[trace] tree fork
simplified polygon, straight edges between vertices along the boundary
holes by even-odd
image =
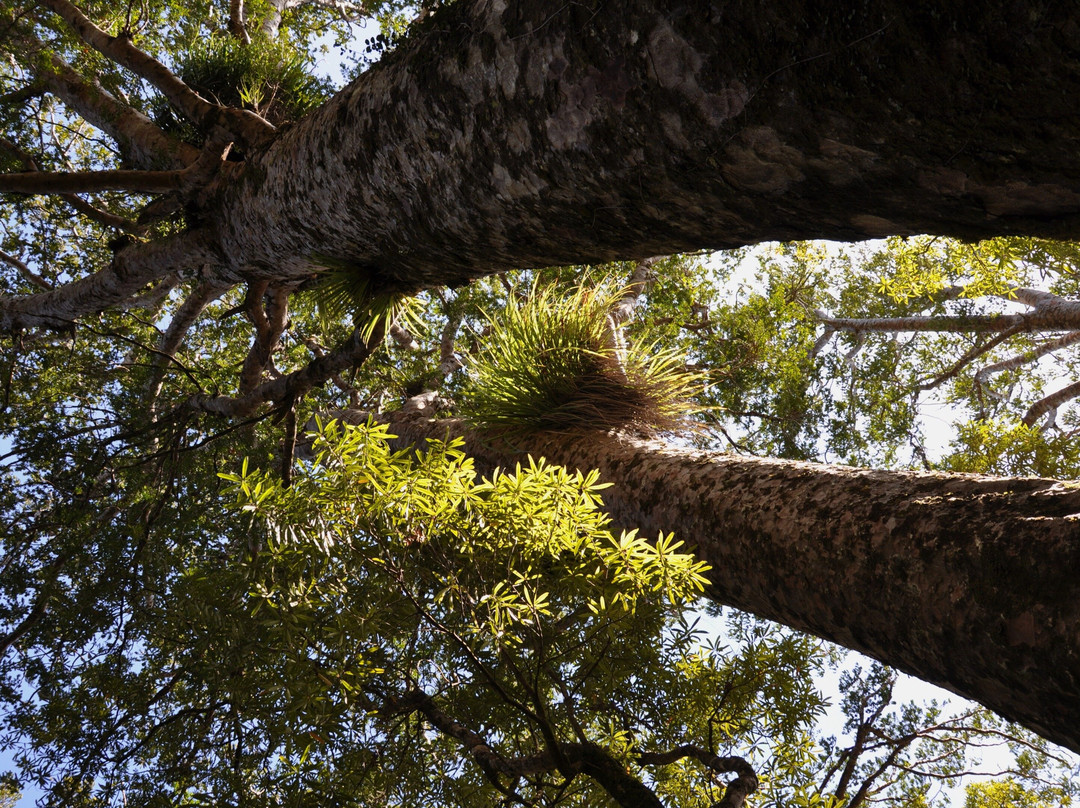
[[[833,641],[976,701],[1074,751],[1080,749],[1080,611],[1075,585],[1080,567],[1080,485],[1043,479],[873,470],[688,450],[623,435],[539,435],[514,439],[512,448],[470,431],[460,419],[431,421],[415,415],[393,419],[390,430],[406,445],[424,445],[426,440],[460,436],[483,474],[496,467],[511,468],[527,454],[576,469],[597,469],[611,486],[603,491],[604,506],[616,525],[654,536],[660,531],[672,532],[712,566],[709,598]]]

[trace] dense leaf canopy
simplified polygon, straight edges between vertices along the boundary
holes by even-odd
[[[706,568],[672,535],[640,536],[610,528],[598,477],[525,458],[518,468],[477,476],[458,445],[395,446],[382,423],[394,412],[422,407],[465,416],[500,440],[538,429],[650,431],[696,447],[883,467],[1078,478],[1079,255],[1074,244],[1012,237],[971,244],[939,238],[897,238],[856,247],[810,242],[613,264],[513,271],[451,288],[433,284],[408,301],[314,244],[301,277],[216,275],[198,234],[230,175],[365,68],[376,53],[356,51],[358,21],[377,19],[380,47],[410,27],[401,5],[282,0],[127,4],[0,3],[0,31],[7,59],[0,73],[0,306],[12,314],[0,363],[0,658],[1,745],[13,752],[21,785],[54,805],[742,805],[857,807],[870,801],[930,805],[939,785],[976,769],[981,744],[1007,746],[999,779],[969,787],[968,807],[1065,805],[1077,791],[1073,759],[979,707],[892,702],[897,674],[809,637],[699,599],[705,581],[741,571]],[[43,301],[93,298],[134,253],[171,267],[71,319],[50,315]],[[842,690],[827,713],[829,676]]]

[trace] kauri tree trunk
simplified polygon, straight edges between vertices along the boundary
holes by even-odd
[[[611,486],[602,493],[606,509],[619,527],[640,529],[644,536],[671,531],[712,566],[709,598],[836,642],[976,701],[1066,747],[1080,752],[1080,484],[1033,479],[871,470],[680,449],[659,442],[612,435],[555,435],[513,439],[513,448],[472,432],[460,421],[405,417],[393,421],[390,430],[408,445],[424,445],[425,439],[461,435],[483,474],[498,466],[511,468],[527,454],[576,469],[597,469]]]
[[[230,180],[217,214],[223,256],[240,271],[275,276],[304,272],[323,255],[364,268],[385,286],[407,289],[458,282],[503,269],[623,259],[781,239],[859,239],[899,234],[933,233],[975,238],[1009,233],[1080,238],[1080,17],[1074,4],[878,1],[861,3],[784,0],[776,3],[622,0],[618,4],[468,0],[437,11],[405,44],[318,111],[292,128]]]

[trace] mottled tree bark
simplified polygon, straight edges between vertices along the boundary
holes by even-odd
[[[465,436],[468,450],[484,473],[497,466],[513,467],[526,453],[574,468],[600,470],[603,481],[614,484],[603,492],[604,505],[618,526],[640,528],[644,536],[671,531],[712,565],[710,598],[839,643],[978,702],[1064,746],[1080,752],[1080,485],[1049,480],[871,470],[694,451],[624,436],[555,435],[513,439],[513,448],[500,449],[489,437],[472,435],[459,420],[428,421],[415,415],[393,421],[391,431],[415,446],[429,437]]]
[[[224,254],[268,277],[309,271],[317,254],[365,268],[388,286],[406,289],[464,281],[499,269],[632,258],[705,248],[728,248],[771,239],[854,239],[928,232],[971,238],[1017,233],[1080,237],[1080,11],[1072,4],[978,4],[882,0],[861,4],[788,1],[768,4],[621,0],[618,4],[475,0],[442,8],[399,49],[320,110],[282,135],[232,183],[219,213]]]
[[[208,133],[244,129],[243,160],[219,165],[217,177],[190,198],[190,216],[216,234],[215,281],[302,280],[330,262],[352,264],[386,291],[459,283],[503,269],[632,258],[707,248],[728,248],[773,239],[860,239],[891,234],[934,233],[971,238],[1010,234],[1080,237],[1080,36],[1080,10],[1070,3],[969,4],[961,2],[881,0],[858,4],[793,0],[768,4],[624,0],[612,5],[544,0],[469,0],[447,5],[424,21],[397,50],[303,121],[273,135],[236,114],[216,127],[216,109],[154,72],[204,118]],[[155,66],[71,12],[65,16],[96,47],[145,72]],[[161,257],[149,245],[136,245],[127,259],[131,276]],[[23,305],[18,317],[0,317],[2,330],[34,327],[32,305]],[[68,310],[77,318],[109,302],[96,297]],[[64,0],[48,0],[61,11],[73,8]]]

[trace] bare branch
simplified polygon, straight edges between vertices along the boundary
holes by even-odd
[[[409,399],[406,404],[424,394],[440,388],[444,380],[453,373],[465,365],[457,356],[455,350],[455,338],[463,318],[461,313],[448,318],[440,337],[440,363],[434,371],[414,379],[405,385],[405,391]]]
[[[816,358],[827,345],[835,335],[835,330],[828,327],[826,327],[821,335],[816,341],[810,352],[810,358]]]
[[[409,351],[416,351],[420,349],[420,346],[413,334],[399,325],[396,322],[391,325],[389,332],[390,337],[403,349]]]
[[[70,557],[70,553],[65,553],[53,560],[45,569],[45,580],[40,588],[33,605],[22,621],[10,631],[0,637],[0,658],[6,655],[7,651],[43,619],[54,590],[57,578]],[[113,511],[109,519],[117,514]]]
[[[975,380],[981,384],[986,382],[987,378],[991,375],[1013,369],[1032,362],[1054,351],[1068,346],[1080,341],[1080,330],[1069,333],[1055,340],[1048,341],[1031,350],[994,364],[986,366],[976,373]]]
[[[269,9],[260,26],[260,32],[268,38],[276,37],[280,26],[284,11],[293,8],[308,4],[336,10],[341,14],[343,18],[350,14],[357,16],[368,13],[363,3],[353,3],[346,0],[267,0],[266,4]]]
[[[290,488],[292,480],[292,469],[297,442],[297,426],[296,409],[295,405],[289,408],[285,418],[285,432],[283,442],[281,465],[282,484],[284,488]]]
[[[250,44],[251,40],[246,27],[244,0],[230,0],[230,10],[229,15],[228,28],[230,35],[242,42],[246,45]]]
[[[859,808],[871,794],[871,787],[894,763],[901,752],[913,743],[920,736],[916,733],[894,741],[895,745],[876,769],[867,775],[850,801],[847,805],[851,808]]]
[[[344,0],[311,0],[312,4],[337,11],[344,15],[351,13],[356,14],[363,14],[367,13],[367,7],[362,3],[355,3]],[[287,8],[297,7],[304,4],[305,0],[287,0],[286,5]]]
[[[0,95],[0,106],[17,105],[23,105],[27,102],[44,94],[46,90],[45,86],[37,80],[31,82],[19,89]]]
[[[884,318],[832,318],[820,310],[814,312],[815,317],[828,329],[833,331],[886,333],[915,331],[924,332],[998,332],[1021,326],[1021,330],[1029,330],[1028,325],[1031,315],[996,315],[919,316]]]
[[[112,137],[117,143],[124,158],[137,167],[164,167],[181,168],[198,157],[197,149],[167,134],[148,117],[118,99],[106,90],[94,79],[86,79],[63,60],[48,49],[25,26],[17,25],[13,18],[0,15],[0,23],[28,51],[39,56],[34,61],[36,71],[35,85],[40,84],[63,101],[67,106],[91,124]]]
[[[18,258],[3,251],[0,251],[0,260],[4,261],[17,269],[20,275],[26,280],[39,288],[46,290],[52,290],[52,285],[47,281],[35,272],[26,264]]]
[[[720,757],[703,748],[692,745],[685,745],[669,751],[661,753],[640,753],[639,762],[648,765],[666,765],[687,757],[695,759],[713,771],[719,773],[735,773],[738,777],[728,785],[723,798],[711,808],[740,808],[748,797],[758,789],[758,778],[752,766],[743,758],[734,756]]]
[[[261,24],[260,29],[261,34],[270,40],[277,36],[278,32],[286,5],[286,0],[267,0],[267,5],[269,9]]]
[[[127,68],[150,83],[167,97],[170,102],[203,131],[212,137],[222,137],[218,130],[222,130],[249,147],[258,146],[276,130],[271,124],[250,111],[225,107],[208,102],[196,93],[159,61],[133,45],[129,35],[111,36],[98,27],[75,6],[66,0],[39,0],[40,4],[50,9],[68,23],[83,41],[118,64]]]
[[[610,352],[610,364],[615,376],[625,381],[626,344],[623,332],[622,325],[630,319],[641,295],[646,289],[651,279],[651,268],[661,257],[650,257],[637,263],[624,293],[608,313],[604,335],[606,346]]]
[[[117,305],[117,309],[123,311],[130,311],[136,309],[152,310],[156,309],[179,283],[180,279],[178,275],[173,274],[165,277],[146,290]]]
[[[195,270],[206,264],[217,263],[218,259],[209,234],[200,229],[158,240],[132,245],[119,251],[108,266],[94,274],[68,284],[61,288],[33,295],[18,297],[0,296],[0,332],[9,333],[20,329],[39,328],[50,330],[69,328],[77,318],[115,306],[141,291],[147,284],[182,270]]]
[[[193,162],[183,169],[167,171],[113,170],[74,172],[44,172],[33,170],[18,173],[0,174],[0,192],[33,194],[65,194],[111,190],[144,193],[165,193],[175,191],[186,193],[205,188],[224,163],[231,146],[211,139]],[[4,148],[18,151],[17,147],[4,141]],[[23,163],[33,166],[33,160],[27,156]]]
[[[101,224],[132,233],[140,232],[143,228],[119,216],[100,210],[82,199],[75,194],[61,193],[61,198],[78,211]],[[8,152],[22,163],[25,170],[28,174],[36,174],[39,168],[32,156],[10,141],[0,138],[0,148]],[[0,175],[1,180],[6,175]]]
[[[160,393],[165,370],[164,366],[167,361],[177,362],[175,353],[193,324],[209,304],[230,289],[231,285],[212,283],[206,283],[196,288],[174,313],[168,328],[159,341],[153,362],[154,366],[146,387],[153,411],[153,405]]]
[[[1051,414],[1043,428],[1048,428],[1053,425],[1057,408],[1061,405],[1080,396],[1080,382],[1075,382],[1045,397],[1031,406],[1023,417],[1022,423],[1031,428],[1042,415]]]
[[[34,195],[47,194],[67,194],[106,191],[126,191],[140,193],[159,193],[181,189],[184,178],[184,171],[103,170],[82,172],[43,172],[39,171],[10,174],[0,174],[0,192],[19,193]]]
[[[168,330],[163,334],[157,347],[160,352],[167,355],[172,355],[179,347],[191,326],[206,307],[232,287],[226,284],[214,283],[206,283],[198,287],[173,314]]]
[[[365,342],[359,329],[354,331],[351,337],[331,353],[316,358],[302,369],[263,384],[246,394],[239,397],[197,395],[188,400],[186,406],[195,410],[225,416],[246,416],[252,414],[265,403],[292,401],[302,396],[314,387],[323,384],[334,375],[349,368],[359,366],[379,347],[385,335],[385,325],[376,328],[370,339]]]
[[[652,280],[651,269],[658,261],[662,260],[662,256],[655,256],[638,262],[627,284],[625,293],[621,297],[619,301],[612,309],[610,314],[616,326],[620,326],[629,320],[635,309],[642,294],[646,291]]]
[[[855,358],[865,344],[865,333],[860,331],[855,333],[854,345],[849,349],[842,358],[843,364],[853,371],[856,370]]]
[[[455,342],[457,333],[463,320],[463,314],[459,313],[453,316],[448,317],[440,336],[440,367],[450,365],[448,364],[457,363],[457,367],[461,367],[461,362],[455,357]]]
[[[255,327],[256,333],[241,372],[239,386],[241,395],[249,393],[256,388],[277,347],[288,320],[288,291],[280,286],[267,292],[269,285],[266,281],[253,283],[250,287],[245,302],[245,310],[249,319]],[[264,297],[268,298],[264,307]]]
[[[351,407],[359,407],[358,389],[353,386],[345,382],[339,373],[330,375],[329,379],[339,391],[350,396]],[[321,357],[326,355],[326,349],[317,340],[312,337],[308,337],[303,340],[304,345],[309,348],[316,357]],[[381,412],[381,405],[374,408],[374,412]]]
[[[437,370],[438,378],[440,382],[454,372],[462,368],[464,364],[458,357],[455,350],[455,342],[457,333],[463,320],[463,315],[459,314],[448,318],[440,337],[440,363]]]
[[[987,342],[975,346],[965,353],[950,369],[918,387],[919,391],[932,389],[953,378],[974,360],[990,351],[1016,334],[1021,332],[1023,328],[1015,327],[997,334]],[[979,377],[983,370],[976,374],[976,382],[980,381]]]
[[[1019,287],[1014,287],[1005,294],[997,296],[1007,300],[1014,300],[1034,308],[1042,310],[1062,304],[1068,304],[1070,301],[1048,292],[1031,288]]]
[[[428,695],[414,692],[405,698],[414,701],[415,706],[434,727],[444,734],[461,742],[477,762],[494,771],[510,775],[515,775],[534,772],[520,771],[490,747],[483,736],[468,728],[442,711]],[[534,771],[548,771],[555,767],[551,766]]]
[[[1036,332],[1080,329],[1080,301],[1071,300],[1040,290],[1015,287],[1006,295],[997,295],[1005,299],[1018,301],[1033,308],[1024,314],[956,315],[916,316],[885,318],[834,318],[819,309],[812,314],[830,331],[867,332],[1002,332],[1010,330]]]
[[[135,235],[145,232],[145,227],[122,217],[96,207],[75,194],[66,194],[59,194],[63,200],[73,208],[88,218],[105,226]]]

